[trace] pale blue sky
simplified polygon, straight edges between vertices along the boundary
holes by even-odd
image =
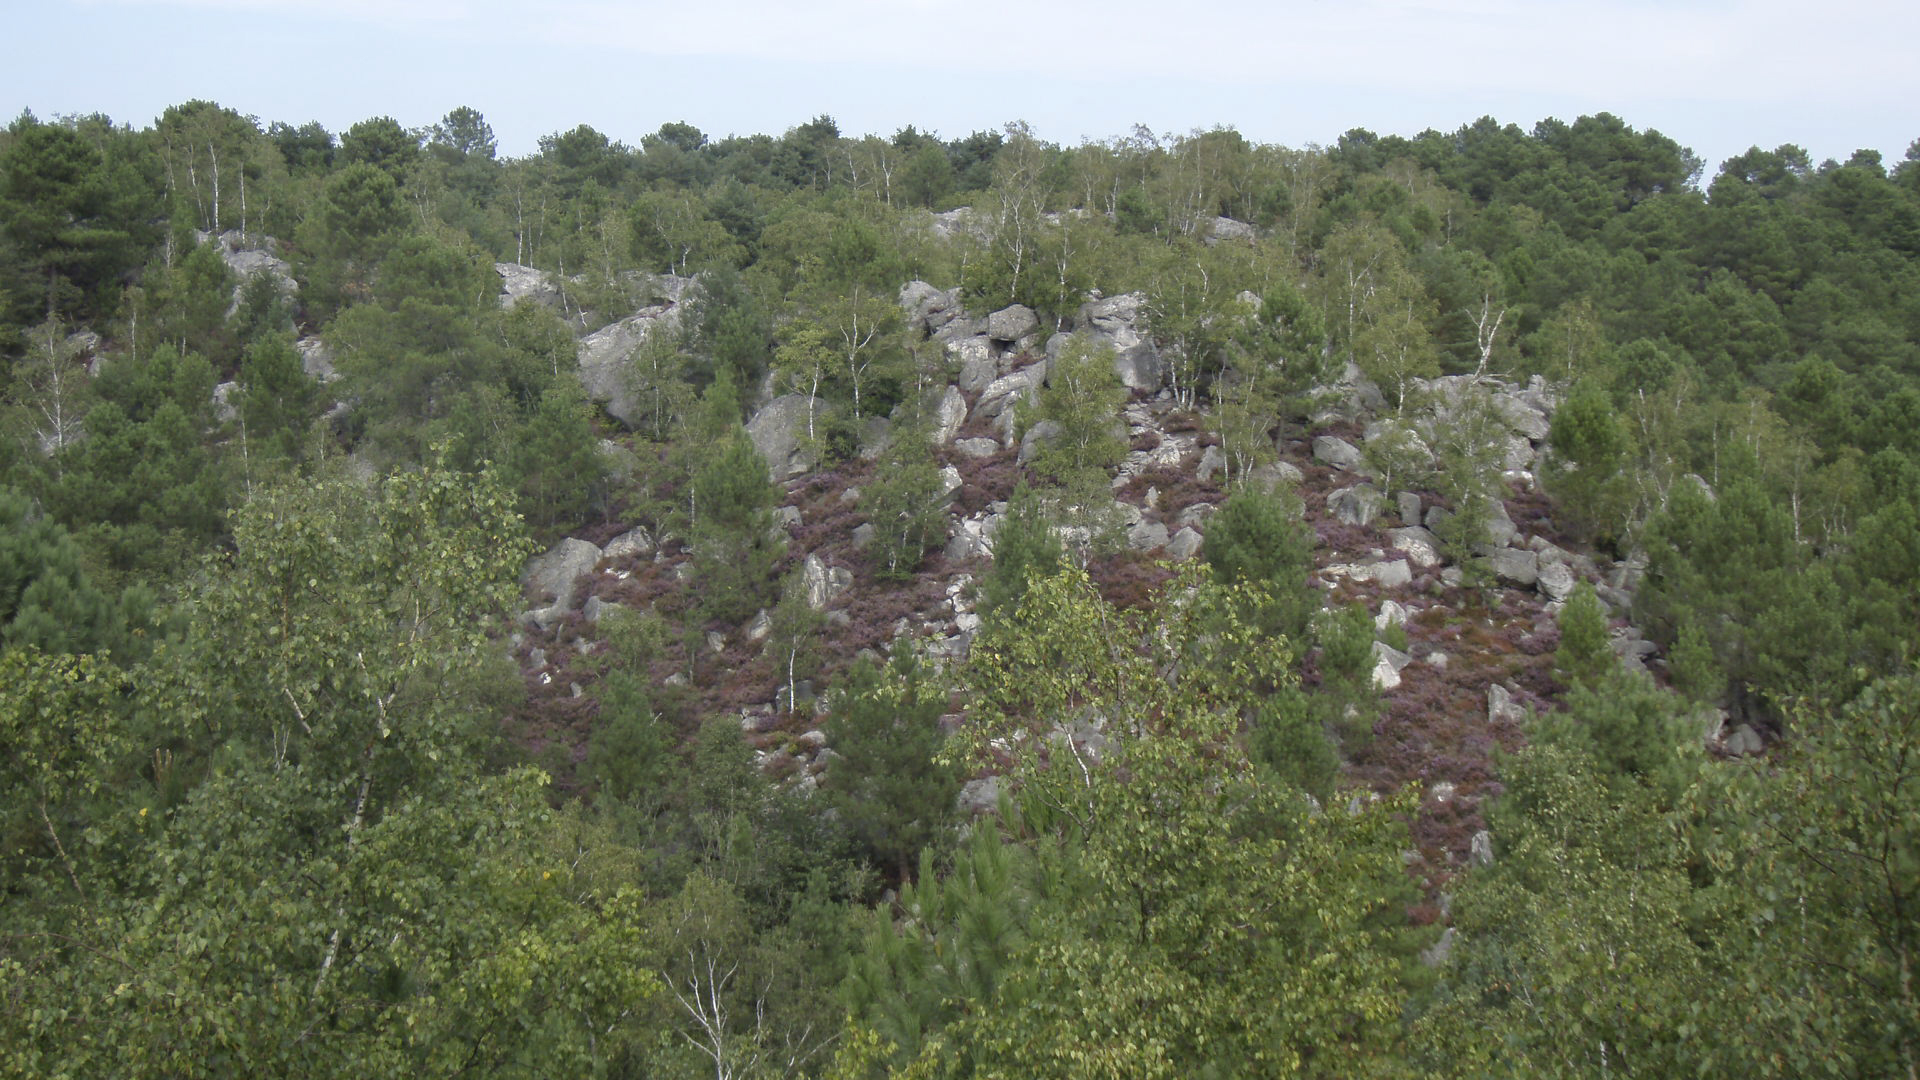
[[[456,105],[484,112],[508,155],[532,152],[540,136],[585,122],[630,145],[665,121],[686,120],[711,134],[780,132],[819,113],[833,114],[846,134],[889,133],[909,122],[951,138],[1021,117],[1044,138],[1066,143],[1124,134],[1137,122],[1164,133],[1227,124],[1264,143],[1328,143],[1353,126],[1410,135],[1428,126],[1449,130],[1485,114],[1529,128],[1539,118],[1609,111],[1691,146],[1710,166],[1752,144],[1800,143],[1818,160],[1871,146],[1895,163],[1920,131],[1919,4],[1764,0],[1511,0],[1303,2],[998,0],[813,0],[794,3],[578,0],[36,0],[11,12],[0,80],[0,112],[100,112],[140,127],[175,102],[205,97],[268,121],[319,121],[336,132],[367,116],[390,115],[409,127],[430,124]]]

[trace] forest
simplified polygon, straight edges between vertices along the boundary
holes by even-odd
[[[671,122],[629,144],[582,125],[506,158],[481,112],[461,106],[425,130],[374,117],[337,133],[192,100],[137,128],[101,116],[17,117],[0,135],[0,1077],[823,1077],[1920,1077],[1920,148],[1817,162],[1791,144],[1709,165],[1670,138],[1608,114],[1281,147],[1219,128],[1056,145],[1019,122],[953,139],[914,129],[856,138],[822,115],[780,134],[717,137]]]

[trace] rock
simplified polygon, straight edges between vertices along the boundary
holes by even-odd
[[[1408,618],[1407,610],[1395,600],[1385,600],[1374,620],[1377,631],[1383,631],[1392,626],[1404,626]]]
[[[1297,467],[1287,462],[1279,462],[1255,467],[1245,475],[1246,481],[1271,491],[1281,484],[1296,487],[1304,481],[1304,476]]]
[[[930,334],[953,320],[960,312],[957,290],[940,290],[926,282],[915,280],[902,287],[898,297],[899,305],[905,313],[909,329],[922,334]]]
[[[1464,575],[1460,567],[1450,566],[1442,569],[1439,576],[1442,585],[1447,588],[1456,589],[1462,587],[1464,580]]]
[[[510,308],[524,298],[551,309],[561,303],[561,292],[545,271],[519,264],[501,262],[493,265],[502,280],[502,289],[499,300],[501,308]]]
[[[649,531],[643,526],[637,526],[609,541],[604,550],[603,557],[610,559],[636,556],[641,557],[651,556],[656,549],[655,543]]]
[[[871,544],[875,538],[876,534],[875,526],[871,523],[864,523],[854,528],[851,537],[853,545],[857,548],[864,548]]]
[[[619,605],[607,602],[597,595],[588,598],[582,608],[582,615],[585,620],[591,623],[598,623],[606,612],[619,606]]]
[[[1543,560],[1538,567],[1537,588],[1542,594],[1555,601],[1565,600],[1573,590],[1577,580],[1572,568],[1564,562]],[[1542,558],[1536,553],[1536,559]]]
[[[997,811],[1000,787],[998,776],[988,776],[969,781],[962,785],[956,800],[956,809],[966,816],[976,816]]]
[[[771,477],[777,483],[812,470],[816,459],[806,437],[808,431],[809,399],[802,395],[785,395],[774,399],[753,415],[746,426],[747,433],[755,448],[768,463]]]
[[[1401,682],[1400,671],[1411,662],[1411,656],[1381,642],[1376,641],[1373,646],[1375,660],[1372,676],[1373,683],[1382,690],[1390,690],[1396,688]]]
[[[1196,478],[1203,483],[1211,482],[1214,475],[1227,467],[1227,458],[1218,445],[1209,445],[1204,450],[1196,469]]]
[[[1724,740],[1723,747],[1728,754],[1735,756],[1748,756],[1757,755],[1763,752],[1764,745],[1759,735],[1750,725],[1741,724]]]
[[[1170,540],[1169,533],[1165,525],[1158,522],[1143,522],[1130,528],[1127,534],[1128,544],[1133,550],[1145,552],[1164,548]]]
[[[1451,952],[1456,936],[1456,930],[1448,925],[1434,945],[1421,952],[1420,957],[1423,964],[1430,968],[1438,968],[1446,965],[1450,960]]]
[[[1522,587],[1531,587],[1540,579],[1537,553],[1527,550],[1502,548],[1493,551],[1484,557],[1488,569],[1499,580]]]
[[[979,389],[999,373],[997,357],[992,341],[983,334],[977,334],[950,338],[942,342],[942,347],[949,360],[960,367],[962,373],[960,381],[963,388],[970,391]]]
[[[969,356],[959,362],[959,373],[956,383],[964,393],[980,393],[999,376],[998,364],[991,355]]]
[[[1511,694],[1504,685],[1493,683],[1487,687],[1487,717],[1489,724],[1523,722],[1526,716],[1526,710],[1513,702]]]
[[[1252,242],[1255,237],[1254,225],[1224,216],[1219,216],[1204,224],[1203,243],[1210,246],[1226,241]]]
[[[1412,572],[1406,560],[1394,559],[1367,564],[1364,568],[1369,574],[1372,580],[1382,588],[1399,588],[1410,584],[1412,580]]]
[[[940,474],[942,487],[936,499],[937,505],[944,508],[951,505],[964,483],[962,478],[956,467],[949,465],[942,467]]]
[[[324,384],[335,380],[340,377],[335,369],[331,352],[319,336],[308,336],[297,341],[295,346],[301,358],[302,369],[307,375]]]
[[[1402,491],[1396,497],[1397,513],[1404,526],[1412,527],[1421,525],[1422,499],[1417,493]]]
[[[566,538],[544,553],[528,560],[521,576],[521,583],[528,597],[536,603],[546,602],[546,606],[533,610],[535,621],[544,628],[572,607],[578,596],[579,579],[590,573],[603,556],[602,550],[592,543],[575,538]]]
[[[762,607],[743,629],[743,639],[749,643],[757,643],[764,640],[770,635],[771,627],[771,618],[768,610]]]
[[[824,610],[831,601],[852,585],[853,577],[850,571],[839,567],[828,568],[817,554],[809,554],[803,562],[802,581],[808,604],[815,610]]]
[[[1384,503],[1384,499],[1380,492],[1371,485],[1364,483],[1330,492],[1326,500],[1328,512],[1338,520],[1347,524],[1359,526],[1369,525],[1378,514]]]
[[[1174,560],[1185,561],[1195,556],[1202,549],[1203,537],[1199,532],[1191,527],[1186,527],[1178,530],[1167,545],[1168,554]]]
[[[957,439],[954,443],[955,450],[966,457],[977,459],[994,456],[1000,452],[1001,447],[997,440],[983,437]]]
[[[790,529],[799,527],[804,521],[799,507],[784,505],[775,509],[774,516],[776,524],[780,527]]]
[[[1013,342],[1033,332],[1040,325],[1036,314],[1024,305],[1016,304],[990,314],[987,319],[987,336],[998,341]]]
[[[1000,520],[996,514],[981,518],[969,518],[956,522],[945,550],[945,556],[951,562],[962,562],[972,558],[992,556],[993,548],[992,536]]]
[[[1104,345],[1113,348],[1115,372],[1129,389],[1151,391],[1159,389],[1164,373],[1161,358],[1139,326],[1140,311],[1147,297],[1141,291],[1092,300],[1079,308],[1077,323],[1080,329],[1072,335],[1056,335],[1056,339],[1089,337],[1096,346]],[[1054,340],[1048,342],[1049,356],[1056,355]]]
[[[1043,362],[997,378],[982,391],[974,410],[980,415],[989,418],[999,417],[1011,407],[1020,404],[1031,405],[1037,403],[1039,389],[1044,380],[1047,368]]]
[[[1030,427],[1022,437],[1016,459],[1016,464],[1025,465],[1030,463],[1046,443],[1058,438],[1063,430],[1062,424],[1052,420],[1041,420]]]
[[[932,441],[936,447],[943,446],[953,439],[967,418],[967,408],[965,398],[957,387],[949,385],[946,389],[935,411],[934,418],[934,429],[931,435]]]
[[[640,415],[640,403],[634,393],[630,375],[633,353],[655,332],[671,333],[677,325],[677,309],[650,308],[608,325],[581,340],[577,352],[578,375],[590,399],[603,405],[609,415],[630,427]]]
[[[1314,458],[1341,470],[1350,470],[1359,466],[1362,460],[1361,452],[1346,440],[1332,436],[1318,436],[1313,439],[1312,452]]]
[[[239,390],[239,383],[232,381],[216,384],[213,390],[211,400],[216,420],[223,424],[233,422],[238,416],[238,411],[232,400],[233,394]]]
[[[1181,510],[1174,520],[1174,527],[1198,527],[1217,511],[1217,505],[1208,503],[1195,503]],[[1137,508],[1133,513],[1138,516]],[[1118,504],[1124,507],[1128,504]]]
[[[1494,855],[1490,831],[1484,829],[1474,833],[1470,840],[1469,851],[1469,865],[1483,867],[1493,865]]]
[[[1518,530],[1512,521],[1503,501],[1497,498],[1489,498],[1487,508],[1487,544],[1494,548],[1506,547],[1519,535]]]

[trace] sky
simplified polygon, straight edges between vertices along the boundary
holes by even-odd
[[[1455,129],[1486,114],[1528,129],[1541,118],[1612,112],[1637,128],[1655,128],[1696,151],[1709,168],[1753,145],[1799,144],[1817,161],[1875,148],[1893,165],[1920,134],[1920,3],[1744,0],[1181,0],[884,0],[60,0],[32,0],[11,13],[0,71],[0,110],[43,117],[99,112],[141,128],[172,104],[204,97],[269,123],[319,121],[335,133],[374,115],[425,127],[462,104],[484,113],[507,157],[535,152],[540,137],[585,123],[630,146],[665,122],[689,122],[711,135],[781,132],[825,113],[845,134],[890,134],[908,123],[950,138],[1024,119],[1041,138],[1065,144],[1123,136],[1139,123],[1162,135],[1228,125],[1260,143],[1327,144],[1356,126],[1391,135]]]

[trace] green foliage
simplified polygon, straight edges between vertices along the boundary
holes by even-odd
[[[830,714],[825,730],[837,756],[826,776],[823,790],[865,858],[906,878],[922,860],[921,853],[941,844],[952,819],[959,781],[950,765],[936,758],[942,739],[940,718],[947,705],[946,689],[928,667],[903,647],[886,667],[863,661],[851,668],[830,698]]]
[[[1112,468],[1128,450],[1123,427],[1117,414],[1127,395],[1116,374],[1110,348],[1097,346],[1077,334],[1051,363],[1035,414],[1035,424],[1053,424],[1052,436],[1044,441],[1031,464],[1036,473],[1067,484],[1082,476]]]
[[[1606,612],[1590,584],[1583,581],[1577,584],[1556,617],[1560,634],[1554,665],[1556,678],[1570,686],[1592,688],[1620,667],[1612,649]]]
[[[772,513],[778,494],[768,477],[767,465],[737,425],[731,434],[708,450],[692,477],[690,539],[696,573],[702,583],[699,606],[708,618],[739,622],[770,599],[773,565],[783,549],[783,536],[777,536]]]
[[[992,614],[1017,608],[1032,582],[1053,575],[1066,561],[1066,552],[1054,529],[1042,499],[1023,483],[1016,488],[994,535],[992,567],[982,582],[980,607],[983,613]]]
[[[926,424],[904,415],[895,426],[890,443],[888,467],[861,490],[861,503],[875,534],[866,552],[881,579],[904,580],[913,577],[926,553],[946,538],[948,519],[946,508],[948,491],[941,468],[932,455],[931,432]]]
[[[1253,622],[1269,632],[1284,634],[1296,641],[1303,640],[1311,617],[1318,604],[1318,595],[1309,582],[1316,536],[1304,520],[1304,508],[1292,493],[1261,491],[1244,486],[1236,490],[1209,520],[1203,556],[1218,580],[1259,586],[1267,597],[1262,611],[1249,614]]]

